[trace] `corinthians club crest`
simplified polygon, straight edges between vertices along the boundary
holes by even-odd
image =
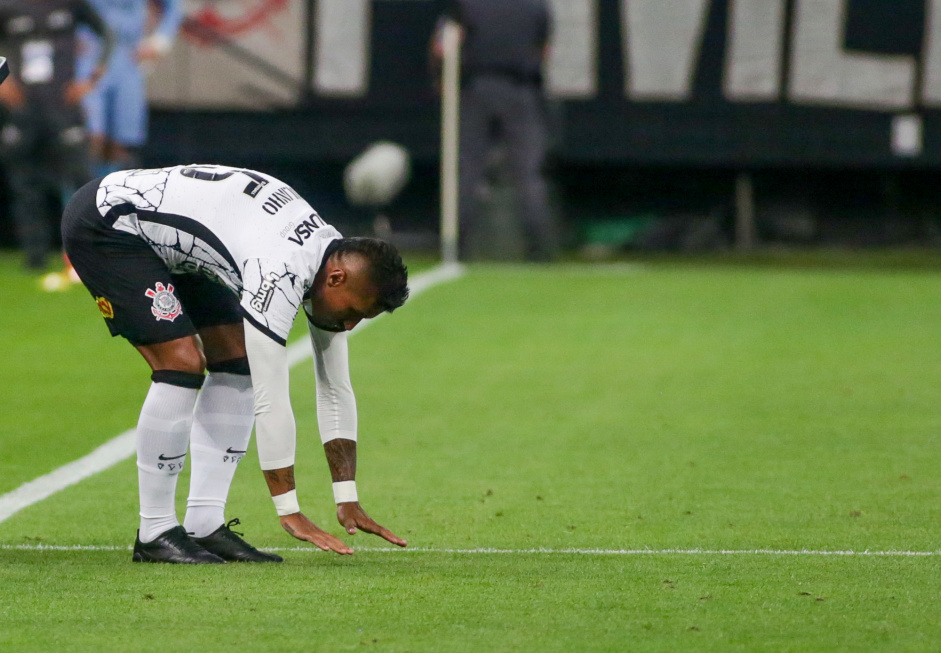
[[[160,282],[156,282],[155,289],[148,289],[144,292],[146,296],[153,299],[153,303],[151,310],[157,321],[163,320],[174,321],[182,312],[182,307],[178,298],[173,294],[174,288],[172,284],[165,286]]]

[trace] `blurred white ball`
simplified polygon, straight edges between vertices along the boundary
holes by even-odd
[[[391,142],[382,141],[373,144],[349,163],[344,172],[344,188],[349,202],[356,206],[383,206],[390,203],[401,191],[410,179],[411,171],[410,157],[406,148]]]
[[[47,292],[55,292],[62,291],[68,288],[70,284],[68,277],[65,274],[57,272],[46,273],[41,279],[40,282],[41,287]]]

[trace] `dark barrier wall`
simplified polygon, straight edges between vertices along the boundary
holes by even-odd
[[[938,167],[941,163],[941,0],[558,0],[558,8],[584,6],[592,20],[556,33],[577,40],[557,43],[552,81],[558,159],[579,164],[634,164],[713,165],[733,167],[792,166]],[[375,139],[388,138],[408,146],[418,159],[435,160],[438,150],[438,108],[427,66],[427,43],[442,3],[432,0],[376,0],[371,4],[370,81],[362,97],[334,99],[317,95],[309,84],[298,108],[270,113],[157,111],[154,116],[153,153],[158,158],[187,159],[276,157],[281,160],[347,160]]]
[[[685,3],[689,9],[700,3],[662,2],[644,12],[625,13],[628,3],[614,0],[600,3],[599,94],[590,100],[565,102],[564,156],[572,160],[752,166],[773,164],[894,166],[913,163],[935,165],[941,164],[941,115],[938,104],[940,77],[937,63],[928,65],[939,36],[924,34],[928,4],[922,0],[716,1],[703,3],[701,18],[671,16],[669,7]],[[624,38],[624,15],[628,24],[627,45]]]

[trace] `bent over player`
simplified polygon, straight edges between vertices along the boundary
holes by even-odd
[[[268,175],[248,170],[202,165],[116,172],[81,188],[66,207],[62,225],[65,250],[94,298],[112,334],[123,336],[139,350],[154,372],[137,427],[137,463],[139,472],[140,526],[133,553],[133,561],[192,563],[282,560],[247,544],[225,524],[224,508],[237,463],[246,452],[255,416],[259,459],[283,528],[295,537],[341,554],[353,553],[344,542],[319,528],[299,511],[294,476],[296,429],[290,402],[286,338],[301,305],[307,316],[315,357],[318,423],[332,477],[338,520],[350,535],[361,529],[404,547],[406,542],[372,520],[360,506],[355,487],[357,412],[348,367],[347,331],[360,322],[401,306],[408,297],[407,271],[394,247],[376,239],[342,238],[291,187]],[[192,458],[191,483],[183,526],[178,523],[174,506],[176,482],[189,449]]]

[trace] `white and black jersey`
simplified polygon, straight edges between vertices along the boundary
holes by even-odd
[[[158,169],[121,171],[109,175],[100,182],[96,196],[99,213],[114,229],[138,236],[146,242],[174,274],[198,273],[223,284],[238,295],[244,317],[278,344],[284,344],[304,297],[321,266],[328,244],[342,236],[332,226],[325,224],[316,211],[287,184],[260,172],[215,165],[191,165]]]
[[[294,465],[296,428],[290,403],[288,355],[284,346],[295,317],[320,268],[341,235],[287,184],[256,171],[212,165],[189,165],[160,169],[119,171],[78,190],[65,208],[62,222],[63,244],[76,270],[95,301],[112,335],[124,337],[138,347],[189,337],[211,327],[242,323],[255,400],[257,446],[262,469],[279,469]],[[347,333],[321,331],[309,320],[317,383],[318,424],[322,440],[357,439],[356,405],[349,374]]]

